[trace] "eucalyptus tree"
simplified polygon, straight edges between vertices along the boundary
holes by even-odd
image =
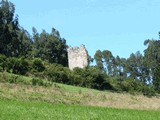
[[[144,69],[146,69],[144,63],[144,58],[142,54],[138,51],[137,53],[136,51],[135,55],[133,52],[127,60],[126,64],[127,72],[128,76],[136,80],[139,80],[145,83],[146,82],[145,78],[146,80],[145,73],[146,70]]]
[[[33,43],[31,35],[27,32],[29,31],[27,31],[23,28],[22,27],[18,33],[18,39],[20,40],[20,44],[19,47],[20,45],[20,50],[19,55],[25,57],[25,58],[30,57],[31,57],[32,53],[32,47]]]
[[[94,59],[96,63],[96,67],[102,71],[104,71],[103,60],[103,55],[101,51],[102,50],[97,50],[94,56]]]
[[[14,4],[10,2],[7,1],[9,0],[2,0],[0,3],[0,44],[1,42],[0,47],[0,53],[3,54],[7,55],[8,56],[18,56],[20,51],[21,51],[20,48],[20,40],[18,38],[19,25],[18,20],[18,16],[14,17],[15,9]]]
[[[114,76],[120,76],[126,78],[127,77],[126,66],[126,58],[121,58],[118,56],[116,57],[115,58],[115,65]]]
[[[160,71],[159,73],[160,69],[160,40],[147,40],[144,42],[145,43],[143,44],[148,46],[146,50],[144,52],[144,56],[145,60],[146,68],[148,71],[148,81],[151,81],[153,84],[155,88],[155,90],[156,90],[160,91]]]
[[[106,71],[107,75],[112,76],[114,75],[115,61],[115,59],[111,52],[109,50],[105,50],[101,53],[103,54],[104,63],[104,67]]]

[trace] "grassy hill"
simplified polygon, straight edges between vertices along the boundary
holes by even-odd
[[[142,95],[133,95],[125,93],[115,93],[108,91],[101,91],[73,86],[55,83],[53,83],[49,86],[32,85],[33,79],[29,77],[19,76],[12,84],[12,80],[6,82],[1,79],[0,86],[0,117],[2,120],[13,119],[54,119],[61,120],[66,119],[70,120],[74,119],[80,120],[87,119],[102,120],[106,119],[115,120],[128,120],[132,119],[139,120],[143,119],[148,120],[152,120],[152,119],[156,120],[160,119],[160,101],[159,97],[155,97],[149,98]],[[11,78],[15,79],[15,75],[10,74],[6,73]]]

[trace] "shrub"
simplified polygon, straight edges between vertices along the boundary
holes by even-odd
[[[14,58],[8,58],[7,61],[7,71],[11,73],[24,75],[28,72],[29,68],[29,63],[23,58],[18,58],[20,59]]]
[[[145,96],[152,97],[150,96],[155,96],[156,94],[156,92],[153,86],[152,85],[150,86],[145,86],[143,90],[143,95]]]
[[[42,60],[38,58],[36,58],[35,60],[34,58],[33,64],[33,68],[39,72],[41,72],[45,70],[45,66],[43,64]]]
[[[7,81],[10,83],[18,83],[17,78],[18,80],[18,76],[12,75],[8,75],[8,77]]]
[[[53,85],[49,82],[45,81],[41,79],[36,78],[32,78],[32,85],[34,86],[38,85],[39,86],[45,86],[46,87],[51,86]]]
[[[107,82],[106,78],[107,78],[106,74],[103,73],[99,70],[94,67],[89,67],[91,68],[80,69],[82,68],[75,68],[73,73],[75,78],[75,83],[80,86],[91,88],[102,90],[107,89],[111,89],[111,85]]]
[[[22,75],[24,75],[28,72],[29,68],[29,64],[24,58],[20,58],[19,61],[19,69],[18,73]]]
[[[32,85],[35,86],[37,85],[42,86],[44,85],[42,80],[36,78],[32,78]]]
[[[0,70],[1,72],[5,70],[6,64],[6,58],[7,60],[6,56],[2,55],[0,55]]]
[[[44,77],[45,75],[47,79],[52,82],[56,82],[60,83],[71,84],[73,85],[71,81],[72,81],[72,77],[73,78],[71,73],[72,73],[68,68],[61,66],[63,65],[55,64],[51,64],[47,66],[44,72]]]
[[[6,82],[7,80],[7,76],[6,72],[0,72],[0,82]]]
[[[2,69],[4,68],[0,66],[0,72],[3,72],[4,69]]]
[[[56,71],[52,69],[52,71],[50,68],[50,70],[46,72],[47,76],[48,76],[49,80],[53,82],[64,83],[68,84],[69,80],[67,74],[63,71]]]

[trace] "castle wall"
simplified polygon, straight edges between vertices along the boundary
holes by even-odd
[[[69,68],[72,70],[77,67],[82,68],[89,66],[88,65],[88,53],[84,45],[82,45],[79,47],[69,48],[68,51],[68,56]]]

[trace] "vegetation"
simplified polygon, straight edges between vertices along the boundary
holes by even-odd
[[[104,107],[121,108],[136,109],[140,109],[159,110],[160,106],[160,101],[159,96],[153,97],[147,97],[140,94],[134,95],[129,94],[125,93],[115,93],[111,91],[100,91],[98,90],[85,88],[62,84],[56,83],[55,82],[51,83],[41,79],[22,76],[4,73],[8,75],[0,75],[1,76],[0,87],[1,88],[0,93],[0,99],[9,100],[37,102],[37,101],[41,102],[54,103],[52,104],[59,103],[65,104],[72,105],[70,104],[79,105],[100,106]],[[6,80],[2,79],[2,77],[6,79]]]
[[[67,58],[67,46],[65,38],[61,38],[59,31],[52,27],[51,33],[48,33],[44,30],[40,33],[37,32],[36,28],[32,27],[33,34],[31,35],[23,28],[19,24],[17,15],[15,15],[15,9],[14,4],[6,0],[2,0],[0,3],[0,44],[0,72],[6,72],[14,74],[29,76],[33,77],[32,84],[37,85],[37,84],[41,85],[45,84],[37,79],[43,79],[49,83],[55,82],[96,89],[101,90],[110,90],[118,92],[141,93],[150,96],[157,95],[157,93],[160,93],[160,76],[159,72],[160,68],[159,63],[159,56],[160,40],[147,40],[143,43],[148,46],[143,55],[139,52],[131,54],[129,58],[121,58],[118,56],[113,56],[111,51],[107,50],[102,50],[104,51],[97,50],[94,56],[94,59],[90,58],[88,62],[94,61],[97,63],[93,66],[89,66],[84,69],[76,68],[72,71],[67,68],[68,63]],[[12,83],[16,83],[16,80],[12,80]]]
[[[24,58],[29,57],[38,57],[44,60],[46,60],[50,62],[51,63],[55,62],[56,63],[63,64],[61,65],[67,66],[67,49],[66,40],[63,38],[61,38],[59,32],[55,29],[53,28],[51,33],[50,34],[44,31],[43,29],[42,33],[39,34],[33,26],[33,36],[31,37],[27,31],[21,27],[20,26],[18,22],[18,16],[16,16],[14,15],[15,9],[14,4],[10,2],[7,1],[9,0],[2,0],[0,3],[0,31],[1,29],[0,36],[0,44],[1,42],[0,49],[0,54],[6,55],[8,57],[19,57],[23,56]]]
[[[55,83],[51,83],[45,80],[18,75],[10,74],[6,72],[0,73],[0,107],[1,111],[0,115],[1,119],[53,119],[84,119],[105,119],[109,118],[114,120],[119,119],[144,119],[144,118],[149,120],[153,118],[154,119],[159,119],[160,100],[158,96],[156,97],[149,98],[142,95],[133,95],[135,96],[129,94],[115,93],[107,91],[99,91],[97,90],[78,87]],[[130,110],[132,109],[143,109],[141,110]],[[93,105],[95,107],[89,107]],[[97,107],[101,105],[103,107]],[[101,108],[106,106],[107,108]],[[113,107],[109,109],[108,107]]]
[[[160,119],[160,112],[158,111],[145,111],[135,110],[119,109],[105,108],[95,107],[91,107],[75,105],[70,105],[70,106],[62,104],[40,103],[42,102],[24,102],[20,101],[0,100],[0,115],[1,119],[6,119],[4,120],[11,119],[21,120],[24,119],[39,119],[37,120],[50,119],[69,120],[84,120],[88,119],[101,120],[107,119],[114,120],[152,120],[152,119],[156,120]]]
[[[52,27],[51,33],[47,33],[44,29],[41,33],[37,32],[36,28],[32,28],[33,32],[31,36],[24,28],[19,25],[18,15],[15,15],[15,5],[7,0],[1,0],[0,3],[0,76],[0,119],[6,119],[63,119],[67,120],[78,119],[84,120],[89,119],[109,119],[113,120],[120,119],[126,120],[130,119],[141,120],[160,119],[159,113],[160,103],[159,95],[160,91],[160,51],[160,40],[146,40],[144,43],[147,47],[143,55],[139,52],[131,54],[129,58],[121,58],[118,56],[113,56],[111,51],[107,50],[102,50],[104,51],[97,50],[93,58],[89,57],[88,59],[88,63],[95,61],[94,67],[90,65],[84,69],[76,68],[72,71],[67,67],[68,65],[67,50],[68,46],[65,39],[61,37],[59,31]],[[142,109],[140,110],[130,110],[132,109]],[[113,107],[111,108],[102,108],[104,107]]]
[[[18,82],[15,84],[11,84],[7,82],[3,81],[0,82],[0,111],[1,109],[0,116],[1,119],[60,119],[62,120],[65,119],[76,119],[80,120],[87,119],[106,119],[117,120],[121,119],[132,120],[137,119],[141,120],[146,119],[146,120],[155,119],[155,120],[160,119],[160,115],[159,110],[160,106],[160,99],[157,97],[148,98],[141,95],[135,95],[135,96],[128,94],[124,94],[116,93],[105,91],[104,92],[96,90],[78,87],[55,83],[51,86],[45,87],[47,86],[30,85],[32,78],[22,76],[18,76],[20,80],[24,82]],[[141,110],[134,110],[136,109],[143,109]],[[101,105],[103,107],[97,107]],[[107,108],[111,106],[113,108]],[[9,75],[12,76],[12,74]]]

